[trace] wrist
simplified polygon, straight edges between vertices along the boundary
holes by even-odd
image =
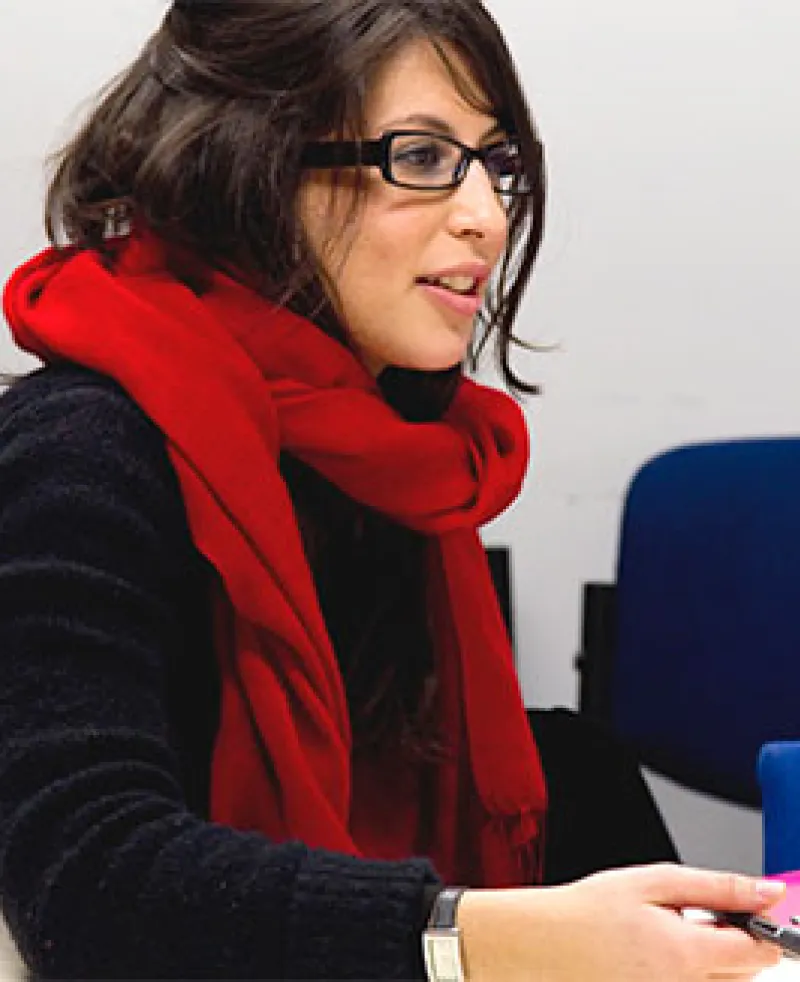
[[[552,903],[559,888],[499,888],[472,889],[464,892],[458,909],[457,920],[461,938],[462,963],[466,982],[483,982],[488,979],[502,979],[506,982],[548,980],[554,977],[550,965],[550,950],[560,927],[556,911],[558,904]]]

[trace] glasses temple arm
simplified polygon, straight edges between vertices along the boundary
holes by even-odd
[[[304,149],[301,156],[301,165],[307,167],[329,168],[364,165],[368,166],[381,164],[383,159],[383,141],[379,140],[356,142],[323,141],[308,144]]]

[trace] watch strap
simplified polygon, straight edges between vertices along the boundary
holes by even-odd
[[[428,923],[428,928],[442,928],[451,929],[456,927],[456,915],[457,907],[465,888],[461,887],[443,887],[434,899]]]

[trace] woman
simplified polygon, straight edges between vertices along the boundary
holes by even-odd
[[[548,887],[566,877],[547,842],[560,840],[559,775],[545,775],[523,708],[475,528],[505,508],[519,490],[527,457],[523,420],[512,400],[461,377],[470,349],[494,338],[508,385],[524,391],[509,362],[512,322],[539,243],[543,198],[541,153],[506,48],[478,0],[181,0],[64,153],[48,196],[48,225],[55,247],[16,271],[5,292],[5,310],[17,342],[48,363],[5,395],[0,432],[2,695],[0,699],[3,905],[13,936],[35,974],[63,978],[329,978],[608,979],[750,977],[776,955],[740,931],[685,923],[676,911],[685,906],[761,910],[777,897],[775,885],[665,864],[619,869]],[[457,967],[447,941],[459,933]]]

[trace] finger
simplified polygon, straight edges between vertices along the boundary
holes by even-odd
[[[784,895],[787,886],[781,881],[756,878],[734,873],[713,871],[667,864],[641,868],[646,881],[644,887],[649,900],[662,906],[703,908],[724,911],[757,911],[775,903]]]
[[[741,982],[741,980],[755,980],[760,978],[761,974],[761,970],[752,971],[748,970],[743,972],[724,972],[720,973],[712,972],[706,977],[711,980],[737,980],[737,982]]]

